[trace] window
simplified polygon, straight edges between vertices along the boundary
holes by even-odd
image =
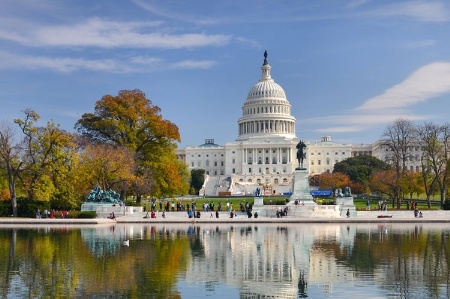
[[[321,160],[318,160],[318,165],[321,165]]]
[[[232,164],[235,164],[235,159],[232,159]]]
[[[311,165],[314,165],[314,161],[312,159],[311,161]]]
[[[285,184],[289,182],[288,181],[287,178],[284,178],[283,180],[283,184],[284,182]]]
[[[248,172],[251,174],[252,172],[252,167],[251,169],[250,167]]]
[[[221,162],[221,166],[224,166],[224,162],[222,160]]]
[[[274,180],[274,184],[277,185],[279,184],[279,182],[278,178],[275,178]]]
[[[216,168],[217,165],[217,161],[214,161],[214,165]]]
[[[205,161],[206,167],[209,167],[209,160],[207,160]]]
[[[191,162],[191,166],[194,167],[194,162]]]
[[[235,168],[233,168],[232,171],[233,174],[235,174]],[[242,180],[243,179],[239,180],[242,181]]]

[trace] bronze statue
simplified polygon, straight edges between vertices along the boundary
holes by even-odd
[[[267,58],[268,54],[266,49],[264,53],[264,61],[263,65],[267,65],[268,63]]]
[[[299,164],[299,168],[303,168],[303,161],[306,157],[306,150],[305,152],[306,147],[305,143],[301,140],[300,141],[296,146],[297,150],[297,154],[296,156]]]

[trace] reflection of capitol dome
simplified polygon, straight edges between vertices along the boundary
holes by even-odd
[[[262,75],[258,83],[253,86],[247,95],[247,99],[242,108],[243,116],[238,120],[239,132],[239,136],[236,140],[244,140],[250,137],[271,135],[280,136],[291,138],[295,138],[295,119],[291,114],[291,106],[287,99],[283,88],[272,79],[270,73],[271,66],[268,64],[266,51],[263,66],[261,67]]]

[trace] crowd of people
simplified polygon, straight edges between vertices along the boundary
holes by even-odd
[[[58,214],[59,214],[61,218],[68,218],[69,214],[69,212],[65,210],[63,210],[60,212],[53,209],[49,210],[45,209],[45,210],[41,212],[41,211],[39,208],[36,213],[36,218],[40,218],[38,219],[45,218],[56,218]]]

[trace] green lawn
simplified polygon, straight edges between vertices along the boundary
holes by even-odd
[[[226,203],[229,202],[235,210],[239,210],[241,201],[245,205],[246,201],[253,205],[253,197],[241,197],[229,196],[227,197],[215,197],[197,198],[193,199],[189,198],[178,198],[175,200],[185,205],[187,204],[192,205],[192,201],[196,201],[196,208],[202,210],[203,203],[209,203],[213,202],[216,210],[220,201],[222,205],[222,211],[226,211]],[[284,205],[286,201],[289,197],[272,196],[270,197],[265,196],[263,200],[265,205],[273,204],[276,205]],[[359,199],[355,198],[354,203],[357,210],[366,210],[366,199]],[[320,204],[334,204],[335,200],[334,198],[326,198],[322,199],[315,199]],[[419,202],[418,205],[419,210],[429,210],[426,203]],[[377,206],[378,200],[371,200],[371,210],[377,210]],[[433,201],[432,208],[430,209],[436,210],[440,209],[439,201]],[[146,207],[146,211],[150,209],[150,204],[149,200],[145,200],[142,204]],[[402,203],[401,210],[407,210],[407,204],[406,201]],[[389,201],[388,209],[392,210],[392,201]],[[156,200],[156,209],[159,210],[159,200]],[[172,199],[162,199],[163,204],[166,201],[172,202]]]

